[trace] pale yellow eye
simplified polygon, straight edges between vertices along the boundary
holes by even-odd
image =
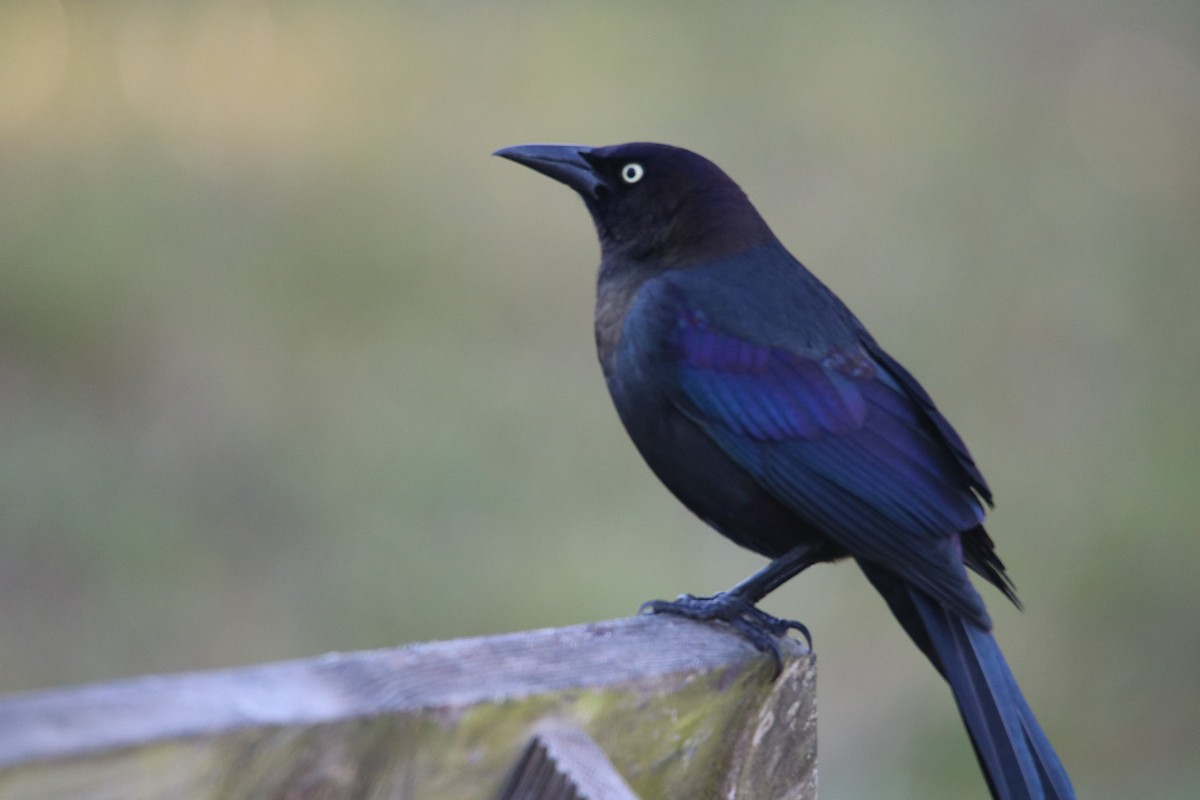
[[[626,183],[631,184],[638,182],[644,176],[644,170],[640,163],[634,162],[630,162],[621,169],[621,177]]]

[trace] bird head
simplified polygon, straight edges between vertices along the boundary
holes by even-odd
[[[520,163],[571,187],[582,197],[594,221],[605,261],[614,257],[654,262],[666,267],[686,266],[744,250],[775,238],[739,186],[712,162],[686,149],[659,144],[637,142],[604,147],[557,144],[527,144],[497,150],[495,155]]]

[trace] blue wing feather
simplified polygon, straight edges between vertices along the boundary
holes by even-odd
[[[985,626],[990,624],[981,599],[956,567],[962,556],[948,551],[959,546],[958,533],[976,527],[982,520],[982,506],[972,490],[983,480],[960,465],[966,451],[957,437],[947,441],[941,428],[930,420],[921,395],[913,395],[907,388],[908,375],[896,376],[866,347],[807,354],[753,342],[717,329],[701,314],[682,305],[674,326],[673,355],[677,369],[678,405],[765,486],[857,556],[889,564],[916,585]]]
[[[988,505],[992,505],[992,492],[961,438],[935,405],[923,387],[904,367],[881,348],[863,331],[863,344],[870,356],[882,365],[907,396],[914,398],[920,404],[921,412],[933,427],[943,442],[950,450],[959,466],[968,477],[972,488]]]
[[[677,344],[683,380],[687,388],[702,405],[712,405],[726,425],[737,432],[765,440],[784,440],[797,437],[811,438],[823,433],[840,433],[859,427],[865,415],[866,405],[857,385],[832,369],[784,350],[768,348],[722,333],[701,322],[680,325]]]

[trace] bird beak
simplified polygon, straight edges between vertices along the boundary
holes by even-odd
[[[547,144],[526,144],[496,150],[494,154],[528,167],[568,186],[585,196],[595,198],[599,188],[605,185],[586,158],[593,148],[579,145]]]

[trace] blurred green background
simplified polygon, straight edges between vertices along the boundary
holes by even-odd
[[[778,233],[922,380],[971,445],[999,499],[989,527],[1029,609],[1022,615],[988,590],[1001,644],[1085,798],[1200,796],[1200,491],[1200,4],[1094,2],[556,3],[72,2],[7,0],[0,7],[0,691],[10,692],[159,671],[198,669],[594,620],[630,614],[643,599],[726,588],[762,563],[704,528],[658,486],[620,430],[594,359],[590,319],[597,246],[583,206],[564,188],[488,153],[526,141],[667,141],[704,152],[739,180]],[[803,619],[814,631],[820,662],[822,798],[983,798],[985,791],[948,692],[852,565],[816,568],[768,600],[770,611]]]

